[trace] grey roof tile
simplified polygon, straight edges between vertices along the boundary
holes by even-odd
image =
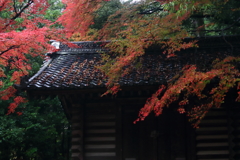
[[[27,83],[27,89],[65,89],[76,88],[103,87],[106,83],[106,76],[95,67],[100,65],[101,51],[108,51],[102,47],[102,43],[90,42],[75,42],[80,48],[72,48],[65,45],[60,45],[60,51],[50,55],[50,59],[45,62],[39,72],[29,79]],[[225,47],[221,45],[209,47],[209,41],[207,41],[207,45],[204,47],[189,49],[179,52],[176,57],[166,58],[166,56],[161,53],[155,54],[156,50],[147,50],[145,55],[138,58],[138,62],[142,62],[142,66],[136,68],[134,64],[127,67],[132,68],[131,73],[121,78],[118,83],[123,86],[144,85],[150,85],[164,83],[174,77],[182,68],[185,64],[196,64],[200,70],[205,71],[207,70],[212,62],[216,57],[223,58],[233,54],[233,50],[239,52],[239,38],[237,43],[235,40],[235,46],[230,46],[225,43]]]

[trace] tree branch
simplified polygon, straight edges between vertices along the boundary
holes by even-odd
[[[12,49],[18,48],[20,46],[14,45],[10,47],[4,51],[0,52],[0,56]]]
[[[15,5],[15,0],[14,3],[14,7],[13,5],[14,9],[14,10],[16,14],[10,19],[9,23],[6,24],[4,28],[1,29],[4,30],[17,18],[20,17],[23,12],[33,3],[33,0],[28,0],[27,4],[23,7],[21,8],[19,12],[18,13]]]
[[[13,6],[15,14],[17,14],[17,11],[16,2],[17,1],[13,0]]]

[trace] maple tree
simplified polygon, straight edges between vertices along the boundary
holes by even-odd
[[[15,96],[16,90],[13,86],[14,83],[19,85],[20,81],[20,77],[28,74],[28,72],[31,68],[31,64],[28,63],[29,57],[43,56],[43,53],[53,49],[49,43],[48,43],[50,39],[59,39],[63,38],[60,36],[63,31],[53,26],[55,22],[54,23],[44,17],[45,14],[49,7],[48,1],[42,0],[2,0],[0,3],[0,46],[1,44],[0,53],[0,99],[5,101],[9,101],[10,105],[7,114],[13,113],[16,107],[21,103],[26,102],[26,99],[20,96]]]
[[[59,20],[64,22],[65,29],[71,30],[71,35],[80,34],[80,40],[113,40],[107,46],[115,54],[112,57],[107,54],[103,54],[104,65],[100,69],[107,75],[108,79],[107,87],[110,89],[106,93],[116,93],[119,89],[118,81],[120,77],[130,73],[128,66],[139,57],[145,54],[145,49],[154,44],[160,46],[159,50],[164,49],[163,53],[169,57],[176,56],[175,52],[188,48],[197,46],[195,40],[188,42],[184,41],[185,37],[220,35],[235,35],[239,33],[239,18],[240,2],[233,0],[227,0],[223,1],[215,0],[152,0],[140,1],[137,3],[129,3],[110,16],[104,25],[93,33],[90,26],[93,24],[94,14],[101,6],[107,0],[99,0],[95,1],[85,0],[78,1],[74,0],[65,0],[67,7],[64,16]],[[152,97],[148,99],[145,105],[140,111],[138,120],[142,120],[153,111],[157,115],[161,114],[163,108],[175,102],[179,103],[178,112],[187,114],[193,122],[194,127],[197,127],[200,121],[211,107],[220,107],[223,102],[226,95],[230,89],[239,86],[239,71],[236,62],[239,62],[239,57],[227,57],[226,59],[220,60],[216,63],[207,71],[198,71],[195,65],[185,67],[178,78],[161,87]],[[190,110],[186,108],[194,95],[199,100],[203,103],[194,105]],[[206,86],[211,83],[214,78],[218,78],[217,85],[209,90],[207,94],[208,98],[206,98]],[[65,18],[70,16],[72,19]]]
[[[107,54],[103,54],[104,65],[100,68],[108,77],[107,87],[109,88],[108,92],[116,93],[119,90],[118,79],[122,76],[129,74],[130,70],[126,67],[133,62],[139,57],[145,54],[145,49],[153,45],[157,45],[164,49],[164,53],[169,57],[174,56],[176,51],[196,46],[196,41],[185,42],[184,37],[222,34],[220,35],[235,34],[239,32],[239,9],[240,3],[233,0],[220,1],[216,0],[143,0],[136,3],[131,3],[124,5],[113,11],[106,21],[99,26],[94,28],[94,22],[98,12],[107,4],[118,0],[62,0],[66,5],[64,13],[56,22],[52,22],[42,16],[33,16],[36,15],[45,15],[46,11],[49,6],[49,2],[42,0],[4,0],[0,2],[0,31],[1,43],[0,56],[0,94],[1,100],[8,100],[12,101],[9,106],[8,114],[13,113],[16,107],[21,103],[25,102],[25,99],[19,96],[15,96],[16,91],[12,86],[13,83],[19,83],[21,76],[27,75],[31,67],[28,63],[27,55],[36,56],[40,53],[45,53],[49,50],[52,49],[48,42],[51,38],[57,40],[66,36],[70,39],[74,39],[77,33],[77,40],[113,40],[106,46],[111,49],[117,58],[111,58]],[[180,101],[179,110],[182,114],[185,110],[195,123],[197,125],[210,107],[220,105],[229,89],[237,85],[238,78],[234,79],[230,82],[226,80],[229,75],[237,78],[237,67],[229,72],[227,68],[235,67],[233,62],[238,61],[237,56],[230,61],[227,59],[218,63],[219,65],[215,65],[207,72],[199,72],[193,66],[183,69],[182,75],[176,80],[166,86],[161,87],[147,102],[145,106],[140,112],[140,120],[142,120],[153,110],[157,115],[161,114],[162,108],[169,105],[174,101]],[[210,97],[209,103],[194,107],[193,110],[186,111],[184,107],[188,102],[190,95],[195,94],[200,100],[205,96],[201,94],[207,83],[216,77],[220,77],[219,86],[213,90],[209,91]],[[56,24],[62,24],[65,31],[55,28]],[[178,99],[179,95],[187,91],[188,94],[185,95],[183,100]],[[189,89],[198,86],[198,90]],[[231,18],[224,16],[227,12]]]
[[[64,35],[61,24],[55,22],[56,18],[61,15],[61,11],[64,6],[57,0],[51,0],[47,1],[43,0],[4,0],[0,2],[0,35],[1,39],[0,44],[1,45],[0,52],[0,117],[1,121],[0,136],[0,155],[1,159],[68,159],[69,145],[68,147],[69,129],[68,122],[64,114],[58,99],[32,100],[27,100],[25,92],[18,92],[12,85],[20,83],[20,77],[26,75],[31,75],[38,71],[42,62],[45,53],[54,49],[48,42],[52,39],[61,39]]]

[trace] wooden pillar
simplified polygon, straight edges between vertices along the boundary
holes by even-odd
[[[72,156],[72,160],[83,160],[83,106],[82,106],[79,104],[73,104],[71,109],[71,113],[72,117],[71,116],[72,132],[72,137],[71,144],[72,144],[71,148]]]

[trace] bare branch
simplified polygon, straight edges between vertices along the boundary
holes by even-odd
[[[17,14],[17,11],[16,0],[13,0],[13,6],[15,14]]]

